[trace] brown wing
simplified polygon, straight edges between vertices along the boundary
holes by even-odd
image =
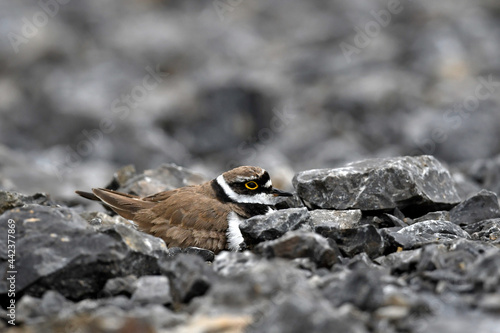
[[[226,248],[227,216],[231,210],[208,194],[204,187],[196,186],[191,186],[163,192],[143,198],[123,193],[105,189],[93,189],[93,193],[113,210],[123,217],[134,221],[141,230],[163,239],[169,247],[183,247],[194,246],[209,249],[217,253]]]
[[[145,200],[155,200],[156,202],[153,208],[138,211],[133,219],[141,228],[149,233],[161,238],[170,246],[186,247],[193,246],[209,249],[215,252],[225,249],[226,245],[227,216],[230,212],[229,208],[224,206],[216,199],[207,195],[201,191],[199,187],[185,187],[179,189],[166,192],[145,198]],[[161,198],[161,202],[156,200]]]
[[[154,204],[155,203],[142,200],[140,197],[107,189],[100,188],[96,189],[91,189],[94,195],[108,206],[114,211],[123,217],[127,219],[133,220],[136,212],[140,210],[153,208]]]

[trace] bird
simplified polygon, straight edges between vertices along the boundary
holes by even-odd
[[[133,221],[140,230],[163,239],[168,247],[196,247],[211,250],[216,254],[224,250],[236,251],[245,249],[245,241],[239,228],[240,222],[253,216],[267,214],[274,211],[274,206],[294,194],[274,188],[268,172],[260,167],[252,166],[241,166],[225,172],[211,180],[199,185],[187,186],[142,197],[103,188],[93,188],[91,192],[76,191],[77,194],[87,199],[99,201],[124,218]]]

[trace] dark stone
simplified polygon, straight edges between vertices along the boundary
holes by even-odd
[[[257,323],[279,303],[280,299],[289,295],[299,295],[303,298],[319,301],[321,296],[317,289],[309,282],[307,276],[309,272],[297,268],[290,265],[290,261],[278,258],[267,259],[253,255],[247,251],[243,253],[229,252],[222,252],[216,256],[213,264],[220,277],[212,285],[204,297],[194,299],[191,305],[192,312],[210,317],[229,313],[249,316],[252,323]]]
[[[347,229],[342,229],[331,227],[320,226],[316,228],[316,232],[323,236],[331,239],[335,241],[341,251],[350,257],[362,252],[366,253],[373,258],[382,254],[385,246],[384,239],[375,227],[367,224],[352,228],[349,225]]]
[[[378,210],[393,209],[397,207],[401,209],[411,206],[450,207],[460,201],[449,172],[438,160],[431,156],[419,156],[415,157],[402,157],[366,160],[349,164],[345,167],[336,169],[319,169],[300,172],[294,177],[293,184],[298,194],[309,206],[330,209],[347,209]]]
[[[422,248],[417,248],[419,249],[411,250],[394,252],[387,255],[376,258],[374,261],[379,264],[390,269],[392,273],[397,275],[402,274],[407,274],[412,272],[415,270],[418,263],[420,261]]]
[[[441,221],[427,220],[429,221],[418,222],[398,230],[384,230],[383,235],[390,245],[401,247],[406,250],[417,248],[429,243],[441,243],[460,238],[466,239],[470,239],[470,235],[465,231],[453,223],[445,221]]]
[[[189,303],[193,298],[204,295],[210,287],[216,278],[215,274],[200,256],[189,254],[179,254],[175,256],[164,260],[159,263],[160,267],[161,273],[169,278],[173,301],[176,303]]]
[[[329,277],[326,277],[323,283],[322,293],[336,308],[346,303],[352,304],[362,310],[369,311],[374,311],[383,304],[383,284],[381,278],[381,272],[377,269],[369,268],[363,265],[359,265],[352,270],[345,269]]]
[[[168,304],[172,303],[172,296],[170,292],[170,286],[169,279],[165,276],[141,276],[136,282],[136,288],[131,298],[135,302],[143,304],[151,303],[156,304]]]
[[[497,293],[500,292],[500,250],[497,248],[490,248],[482,252],[480,256],[476,257],[474,262],[467,271],[467,276],[469,280],[473,282],[478,289],[487,292],[493,292]]]
[[[498,156],[488,159],[481,159],[473,161],[474,162],[465,163],[460,167],[463,171],[478,187],[489,190],[494,192],[498,195],[500,195],[500,155],[496,155]]]
[[[261,242],[275,239],[283,235],[288,231],[295,230],[309,221],[310,217],[307,208],[289,208],[291,209],[278,210],[268,214],[255,216],[244,221],[240,225],[240,229],[248,247]]]
[[[47,206],[55,206],[56,204],[48,195],[43,193],[39,193],[29,196],[14,192],[2,191],[0,189],[0,215],[6,211],[17,207],[21,207],[26,204],[35,204]]]
[[[500,218],[500,208],[497,195],[495,193],[485,190],[481,190],[481,191],[462,202],[450,211],[450,217],[452,222],[456,224],[463,225],[476,222],[483,220],[496,218]]]
[[[292,197],[287,197],[286,200],[282,201],[279,203],[275,205],[276,209],[280,210],[282,209],[295,208],[300,208],[305,207],[301,199],[294,193]]]
[[[276,240],[268,241],[258,244],[255,248],[255,252],[268,258],[277,257],[292,259],[305,257],[310,259],[320,267],[330,267],[336,263],[340,262],[341,255],[335,243],[317,234],[309,232],[301,232],[297,231],[287,233],[286,235]]]
[[[133,274],[138,276],[157,273],[159,269],[157,263],[158,258],[168,255],[164,242],[157,238],[120,224],[103,228],[97,231],[71,209],[60,207],[51,207],[29,204],[19,208],[11,209],[0,216],[0,233],[7,235],[8,219],[15,220],[16,248],[23,251],[17,251],[15,265],[17,270],[16,291],[21,295],[25,293],[39,297],[47,290],[54,289],[70,300],[76,300],[96,296],[102,289],[109,278]],[[0,241],[1,268],[7,270],[7,247],[6,238]],[[6,280],[1,280],[0,285],[0,294],[5,294],[8,290]]]
[[[463,228],[466,231],[470,234],[472,239],[490,243],[500,245],[500,219],[492,219],[488,220],[485,220],[465,225]]]

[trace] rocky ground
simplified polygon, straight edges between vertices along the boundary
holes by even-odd
[[[496,0],[336,0],[328,1],[272,0],[103,0],[0,1],[0,271],[8,269],[8,232],[16,236],[16,319],[22,332],[154,332],[306,332],[498,332],[500,307],[498,257],[500,174],[500,6]],[[214,254],[200,249],[167,249],[162,241],[139,232],[131,224],[76,196],[74,191],[106,186],[143,195],[209,180],[236,165],[257,165],[269,170],[275,186],[297,194],[274,215],[250,219],[240,226],[250,248],[247,252]],[[7,274],[0,282],[1,317],[6,319],[10,285]]]
[[[246,220],[240,227],[250,249],[243,252],[222,252],[216,255],[207,250],[168,248],[162,240],[139,231],[128,221],[104,212],[93,212],[82,206],[69,207],[45,194],[26,195],[14,192],[0,191],[0,235],[7,235],[9,229],[14,230],[16,250],[15,262],[8,261],[6,236],[0,240],[1,271],[8,270],[7,264],[15,267],[15,312],[16,328],[9,327],[8,332],[388,332],[498,332],[500,307],[500,207],[496,192],[481,190],[463,197],[449,171],[432,156],[363,160],[341,168],[309,170],[297,173],[292,181],[297,195],[281,205],[275,213]],[[203,177],[186,169],[172,165],[166,165],[139,175],[130,167],[118,171],[108,186],[141,194],[201,182]],[[9,280],[1,279],[0,288],[3,309],[1,315],[9,321],[8,302]]]

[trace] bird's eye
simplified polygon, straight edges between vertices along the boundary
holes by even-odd
[[[250,181],[246,183],[245,182],[245,187],[251,190],[254,190],[258,188],[258,184],[254,181]]]

